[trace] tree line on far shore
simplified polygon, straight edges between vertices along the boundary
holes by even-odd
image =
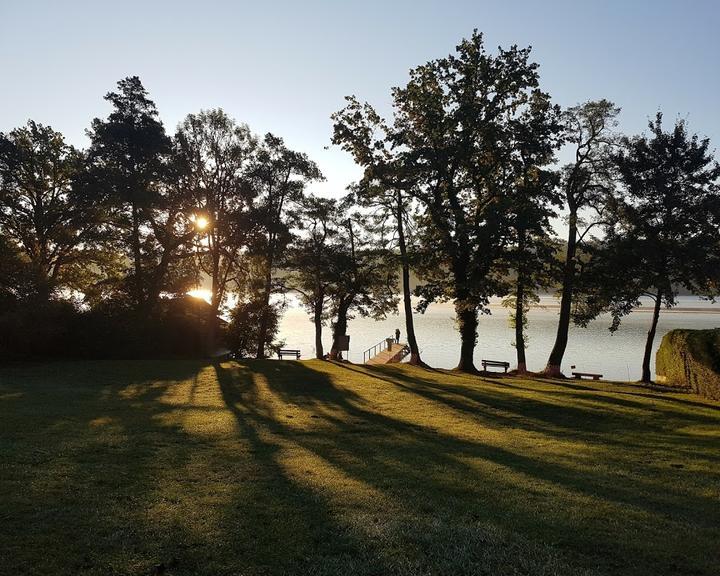
[[[650,358],[660,310],[674,305],[678,286],[712,299],[720,290],[720,169],[708,140],[691,133],[682,119],[666,129],[660,112],[649,122],[647,133],[630,137],[617,132],[618,106],[602,98],[561,110],[540,87],[539,69],[527,47],[488,52],[477,31],[450,55],[411,69],[408,84],[392,89],[392,116],[384,119],[368,104],[352,95],[333,117],[333,143],[350,153],[364,174],[340,199],[313,196],[307,189],[324,178],[315,162],[273,134],[259,136],[218,109],[191,114],[168,136],[151,99],[137,76],[124,79],[105,98],[113,108],[106,118],[92,120],[86,151],[69,146],[59,132],[34,122],[0,135],[0,354],[7,356],[92,356],[174,354],[211,354],[225,346],[243,355],[263,358],[275,350],[284,293],[298,295],[314,323],[317,358],[341,359],[340,338],[355,315],[382,318],[403,303],[411,364],[423,364],[414,328],[410,272],[417,274],[418,313],[435,301],[453,301],[461,340],[459,370],[471,372],[481,316],[496,295],[512,310],[518,374],[528,370],[525,358],[527,313],[540,291],[559,287],[560,307],[556,339],[543,374],[559,376],[571,321],[583,326],[603,312],[612,313],[612,330],[647,295],[655,303],[643,360],[642,381],[650,381]],[[185,296],[205,278],[210,280],[210,301],[207,305]],[[560,241],[550,222],[564,215],[568,237]],[[321,331],[330,322],[334,339],[326,356]],[[557,157],[562,148],[571,160],[559,167]],[[226,310],[229,324],[218,318]]]

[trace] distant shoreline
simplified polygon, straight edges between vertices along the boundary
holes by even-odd
[[[715,308],[709,307],[674,307],[669,309],[665,308],[661,308],[661,314],[672,313],[685,313],[708,314],[720,314],[720,306]],[[559,304],[551,304],[545,305],[541,304],[539,305],[532,305],[530,309],[548,309],[555,310],[560,308]],[[633,309],[632,312],[645,312],[649,313],[653,312],[653,307],[642,306]],[[491,307],[502,307],[501,305],[497,305],[491,304]]]

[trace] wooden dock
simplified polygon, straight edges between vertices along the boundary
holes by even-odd
[[[393,343],[390,349],[383,350],[366,361],[367,364],[383,364],[396,363],[402,361],[409,352],[407,345],[402,343]]]

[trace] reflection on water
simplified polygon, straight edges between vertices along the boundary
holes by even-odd
[[[569,375],[571,364],[581,371],[602,373],[605,378],[615,380],[636,380],[640,378],[644,344],[651,317],[648,311],[638,311],[625,318],[619,330],[613,334],[608,331],[609,317],[601,317],[586,328],[571,326],[569,342],[562,370]],[[434,367],[451,368],[457,364],[461,340],[455,326],[452,305],[435,303],[424,315],[415,314],[415,327],[423,359]],[[509,361],[512,366],[516,365],[513,330],[509,324],[509,311],[496,303],[492,303],[492,315],[481,316],[475,358],[477,366],[482,358]],[[544,298],[542,303],[547,307],[532,309],[529,315],[527,359],[529,370],[540,370],[544,367],[555,337],[558,311],[555,298]],[[693,297],[680,297],[679,310],[661,313],[655,344],[656,351],[664,334],[674,328],[702,329],[720,327],[720,304],[713,305]],[[350,322],[348,332],[351,338],[349,361],[361,363],[363,351],[393,333],[396,327],[402,331],[401,339],[405,341],[404,315],[398,314],[379,322],[369,319],[358,318]],[[313,325],[303,309],[291,306],[285,313],[280,324],[280,337],[284,339],[288,348],[300,348],[305,359],[315,357]],[[330,329],[325,327],[323,342],[328,352],[330,344]],[[691,307],[698,311],[685,311]],[[654,372],[654,356],[651,365]]]

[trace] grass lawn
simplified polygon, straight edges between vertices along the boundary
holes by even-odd
[[[655,392],[636,386],[603,383],[486,379],[398,366],[365,367],[318,362],[256,361],[211,365],[190,361],[133,361],[10,365],[0,368],[0,574],[252,575],[257,574],[487,574],[560,575],[565,574],[720,575],[720,404],[685,394]]]

